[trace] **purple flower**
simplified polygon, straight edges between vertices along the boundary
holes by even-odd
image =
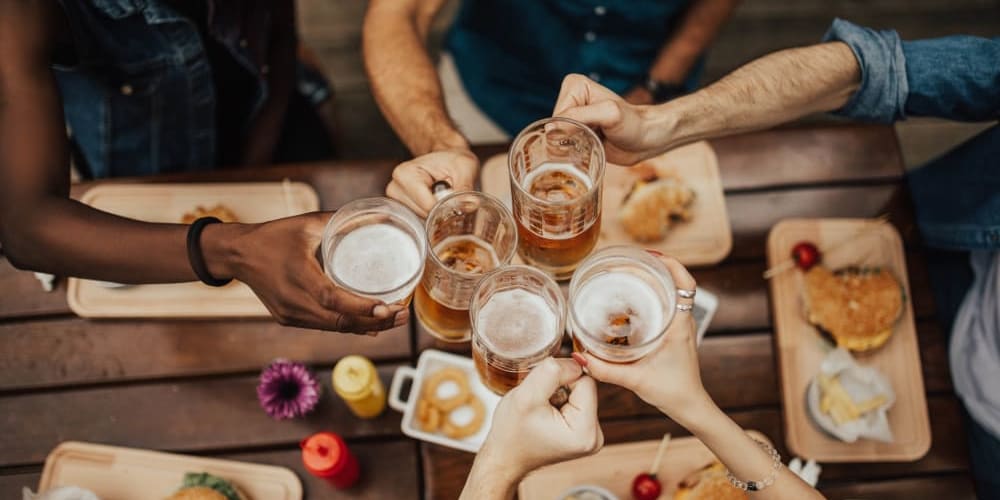
[[[273,362],[262,371],[257,389],[258,398],[262,407],[268,415],[277,420],[283,420],[302,416],[313,410],[319,400],[320,386],[317,380],[305,365],[282,359],[278,359]]]

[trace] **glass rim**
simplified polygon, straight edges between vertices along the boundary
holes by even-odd
[[[659,273],[666,278],[667,294],[674,293],[676,302],[676,285],[669,270],[660,260],[655,258],[646,251],[630,245],[612,245],[601,249],[595,252],[582,261],[575,271],[569,285],[569,315],[572,320],[571,332],[575,336],[577,328],[587,337],[592,340],[603,342],[602,338],[596,335],[583,325],[576,308],[572,306],[573,300],[586,281],[580,283],[578,276],[583,276],[581,270],[585,271],[604,260],[618,258],[633,260],[648,272],[655,276]],[[657,333],[639,344],[624,346],[614,345],[613,350],[620,352],[631,352],[645,348],[662,339],[669,329],[677,312],[676,304],[672,307],[665,307],[664,324]]]
[[[400,285],[391,289],[375,291],[361,290],[345,283],[331,271],[325,273],[337,286],[356,295],[372,298],[383,295],[391,295],[419,283],[419,278],[423,275],[426,257],[428,252],[426,237],[419,219],[413,211],[398,201],[385,197],[367,197],[353,200],[339,207],[329,219],[323,233],[321,251],[324,256],[324,271],[326,271],[326,253],[332,249],[327,250],[328,243],[331,239],[335,230],[358,216],[372,214],[383,214],[403,222],[418,236],[415,240],[420,240],[422,236],[424,241],[415,241],[419,254],[419,265],[417,270]],[[346,215],[339,219],[336,218],[347,209],[359,210],[356,214]],[[387,206],[396,209],[401,209],[402,213],[394,213],[381,210]]]
[[[451,269],[442,262],[432,247],[429,221],[445,206],[445,202],[461,196],[474,196],[493,204],[497,206],[502,216],[511,222],[511,233],[513,237],[510,249],[505,259],[498,255],[498,265],[492,272],[508,266],[517,252],[519,242],[517,232],[516,222],[510,209],[497,197],[480,191],[468,190],[466,191],[457,191],[450,193],[437,202],[428,214],[423,227],[423,231],[427,253],[437,266],[452,274],[469,278],[484,277],[490,273],[480,273]],[[495,254],[497,249],[490,243]]]
[[[530,358],[552,351],[553,347],[560,344],[565,333],[566,313],[568,306],[567,301],[558,283],[548,274],[532,266],[517,264],[502,267],[485,274],[477,284],[472,295],[469,308],[471,332],[471,339],[474,343],[483,336],[477,333],[478,314],[473,314],[474,309],[478,312],[479,308],[486,304],[479,304],[480,289],[490,280],[502,274],[516,272],[525,272],[535,277],[540,278],[545,288],[550,288],[556,298],[556,308],[555,315],[557,316],[558,330],[552,342],[547,343],[544,347],[519,358]]]
[[[584,123],[573,119],[562,117],[547,117],[535,121],[524,128],[512,141],[507,160],[508,166],[508,175],[511,181],[511,185],[519,192],[533,201],[545,206],[554,207],[568,206],[579,202],[580,198],[558,201],[544,200],[533,195],[524,189],[520,182],[514,182],[514,174],[513,153],[529,133],[539,126],[552,122],[563,122],[571,124],[583,130],[599,147],[597,148],[599,160],[597,176],[592,180],[591,185],[584,196],[589,195],[596,190],[601,187],[606,168],[606,160],[603,144],[596,132]]]

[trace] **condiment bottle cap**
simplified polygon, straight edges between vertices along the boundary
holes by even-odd
[[[329,432],[319,432],[307,438],[300,443],[302,451],[302,458],[304,466],[314,475],[325,476],[335,475],[347,462],[348,453],[344,441],[339,435]]]
[[[332,380],[335,391],[344,399],[356,399],[364,397],[371,392],[377,373],[375,367],[367,358],[357,355],[353,355],[342,358],[336,365],[332,374]]]

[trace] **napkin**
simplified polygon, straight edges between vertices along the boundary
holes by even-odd
[[[820,411],[820,389],[817,376],[813,378],[807,389],[807,405],[810,415],[820,427],[842,441],[852,443],[861,438],[866,438],[884,442],[892,442],[894,438],[888,422],[887,413],[894,402],[895,395],[889,380],[875,368],[861,365],[843,347],[830,351],[820,365],[820,373],[832,376],[839,376],[840,382],[849,396],[857,403],[882,395],[886,396],[886,402],[878,408],[864,414],[857,420],[837,425],[831,417]]]

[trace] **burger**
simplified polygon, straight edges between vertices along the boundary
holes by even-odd
[[[749,500],[747,492],[734,487],[728,480],[725,467],[720,462],[715,462],[689,475],[680,483],[674,495],[674,500]]]
[[[875,267],[849,267],[833,271],[818,264],[805,273],[805,302],[807,318],[821,333],[831,338],[839,347],[858,352],[875,349],[885,344],[893,333],[895,324],[902,315],[905,298],[901,285],[891,273],[884,269]]]
[[[166,500],[249,500],[246,495],[230,482],[220,477],[203,472],[199,473],[189,473],[185,474],[181,487],[171,496]]]

